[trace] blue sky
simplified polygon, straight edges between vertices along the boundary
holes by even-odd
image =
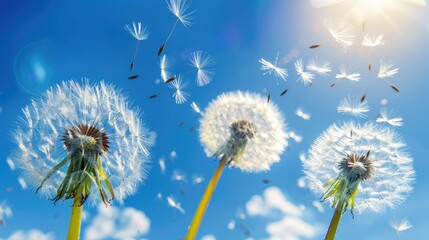
[[[348,95],[360,97],[366,90],[370,111],[367,118],[358,121],[374,121],[382,107],[381,100],[388,99],[387,108],[396,110],[404,119],[404,126],[397,128],[408,144],[407,149],[412,155],[417,176],[413,192],[407,200],[395,209],[381,214],[365,213],[352,217],[348,212],[343,216],[337,235],[337,239],[420,239],[428,233],[426,215],[429,210],[426,203],[429,165],[426,160],[429,153],[427,134],[429,130],[427,64],[429,32],[428,9],[423,0],[420,5],[410,1],[390,0],[377,12],[365,9],[365,32],[384,35],[386,44],[370,51],[362,47],[362,19],[354,17],[358,10],[350,8],[358,1],[347,1],[323,7],[314,7],[319,1],[241,0],[191,1],[190,10],[195,9],[192,26],[187,28],[178,25],[164,52],[172,60],[174,72],[186,71],[189,67],[186,61],[188,53],[203,49],[216,60],[216,76],[210,85],[198,87],[193,84],[193,78],[189,76],[191,96],[185,104],[177,105],[172,98],[172,91],[161,84],[157,84],[159,58],[155,55],[176,20],[167,9],[165,1],[149,0],[144,1],[32,1],[1,1],[0,6],[1,55],[0,60],[0,129],[2,150],[0,154],[0,203],[5,201],[14,214],[5,218],[6,225],[0,227],[0,239],[7,239],[14,234],[27,234],[32,229],[39,229],[49,239],[64,239],[67,232],[71,202],[56,204],[36,195],[34,189],[23,190],[18,181],[19,173],[11,170],[5,159],[15,147],[11,139],[11,130],[15,127],[22,108],[52,85],[63,80],[89,78],[94,83],[103,80],[116,85],[143,113],[142,117],[147,126],[157,134],[156,144],[151,150],[151,161],[148,179],[139,188],[137,194],[126,199],[123,206],[115,202],[109,212],[99,212],[97,207],[84,206],[88,216],[82,226],[82,237],[89,233],[102,218],[112,220],[116,230],[140,231],[132,236],[137,239],[174,239],[183,238],[207,182],[218,163],[206,157],[198,138],[197,130],[199,115],[192,111],[189,104],[195,100],[203,109],[210,100],[225,91],[246,90],[266,95],[271,92],[271,101],[277,104],[287,119],[288,129],[303,137],[301,142],[290,141],[290,148],[282,154],[280,162],[273,165],[271,171],[257,174],[244,173],[237,169],[226,169],[216,189],[199,231],[198,240],[205,235],[212,235],[218,239],[245,239],[245,235],[239,226],[246,226],[254,239],[275,239],[267,229],[277,223],[291,231],[283,221],[287,219],[299,225],[291,237],[302,239],[323,239],[333,211],[327,203],[323,203],[324,211],[320,212],[312,203],[319,200],[308,189],[297,186],[298,179],[303,176],[299,155],[306,152],[316,137],[331,124],[352,118],[337,113],[338,102]],[[331,61],[332,73],[327,77],[317,75],[310,88],[299,83],[293,64],[300,57],[306,63],[316,55]],[[345,17],[356,32],[356,43],[346,52],[329,36],[321,22],[328,17],[339,19]],[[149,39],[141,42],[134,71],[149,73],[132,81],[127,79],[136,41],[123,27],[133,21],[141,21],[150,31]],[[399,95],[380,79],[374,79],[380,59],[393,63],[400,71],[390,80],[402,90]],[[289,76],[286,82],[280,79],[277,86],[274,75],[263,75],[258,60],[262,58],[274,62],[278,52],[280,65],[288,70]],[[342,64],[361,74],[361,81],[356,83],[344,80],[333,88],[329,87]],[[398,234],[389,225],[390,220],[408,218],[414,227]],[[142,227],[136,230],[123,214],[128,211],[134,212]],[[173,196],[185,211],[185,215],[167,205],[166,196]],[[186,181],[171,181],[174,170],[186,174]],[[294,113],[299,107],[312,116],[306,121]],[[166,173],[162,174],[158,162],[164,156],[166,163]],[[205,177],[201,184],[193,184],[193,175]],[[260,211],[249,212],[249,207],[257,202]],[[36,78],[35,65],[41,66],[43,73]],[[276,199],[277,205],[268,205],[265,198]],[[313,50],[307,47],[323,41],[322,46]],[[233,231],[227,228],[232,219],[237,223]],[[280,98],[279,93],[289,87],[289,92]],[[295,211],[286,211],[280,206],[287,206]],[[151,94],[159,94],[158,98],[148,99]],[[368,72],[369,63],[375,68]],[[162,200],[157,198],[158,193],[162,194]]]

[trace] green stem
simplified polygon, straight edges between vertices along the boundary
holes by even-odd
[[[67,237],[67,240],[79,240],[81,225],[81,218],[83,205],[81,203],[81,194],[79,193],[78,195],[74,197],[74,203],[73,201],[72,211],[70,219],[69,229]]]
[[[220,177],[223,171],[224,167],[226,163],[226,156],[224,155],[221,160],[218,167],[209,183],[197,209],[188,231],[187,236],[186,234],[185,240],[194,240],[198,230],[201,222],[207,207],[215,188]]]
[[[334,239],[339,222],[342,214],[341,210],[340,210],[336,208],[333,216],[327,233],[325,237],[325,240],[334,240]]]

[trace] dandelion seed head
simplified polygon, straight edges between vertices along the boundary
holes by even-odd
[[[176,104],[182,104],[186,102],[188,97],[191,95],[185,90],[188,84],[188,82],[184,81],[181,75],[179,75],[175,80],[169,83],[169,86],[170,88],[175,90],[175,91],[172,96],[175,100]]]
[[[83,84],[73,81],[65,81],[47,90],[43,97],[34,100],[28,105],[23,108],[23,115],[13,135],[17,148],[13,153],[10,158],[21,171],[21,179],[32,187],[42,187],[38,190],[44,195],[51,199],[57,194],[57,189],[68,186],[62,184],[65,177],[76,176],[74,177],[90,174],[91,169],[100,166],[104,171],[104,176],[101,172],[97,174],[107,177],[112,186],[115,199],[121,202],[129,195],[135,193],[137,185],[146,177],[146,164],[149,154],[148,148],[151,144],[148,138],[148,132],[144,127],[140,119],[138,110],[130,108],[126,98],[111,85],[106,84],[102,81],[92,86],[87,79]],[[99,192],[103,188],[107,189],[108,186],[93,184],[89,198],[94,205],[101,198]],[[84,165],[88,167],[78,172],[68,173],[68,167],[76,165],[79,159],[84,159]],[[51,170],[66,160],[68,161],[48,178]]]
[[[338,105],[337,110],[340,113],[351,116],[360,118],[364,118],[367,117],[366,112],[369,112],[369,108],[366,100],[362,101],[360,101],[357,97],[353,97],[349,96],[344,98],[340,101],[339,107]]]
[[[168,196],[167,198],[167,202],[169,206],[175,209],[176,209],[183,214],[185,214],[186,213],[184,209],[182,208],[180,203],[175,200],[172,196]]]
[[[141,22],[137,22],[137,24],[134,22],[131,23],[133,24],[129,24],[125,25],[125,30],[129,32],[133,37],[140,41],[142,40],[146,40],[149,36],[149,32],[146,26],[142,26],[142,24]]]
[[[302,58],[300,58],[294,63],[296,72],[299,77],[298,81],[299,81],[304,84],[304,85],[309,86],[312,84],[314,78],[314,74],[304,71],[304,68]]]
[[[278,109],[273,103],[267,103],[266,99],[257,94],[245,93],[239,91],[222,94],[212,101],[205,110],[203,116],[200,121],[200,139],[205,149],[206,154],[211,157],[225,155],[232,160],[228,164],[233,167],[237,167],[244,171],[251,172],[256,172],[270,169],[271,164],[280,161],[279,156],[288,145],[286,128],[283,116]]]
[[[339,125],[333,124],[315,140],[309,151],[309,157],[303,163],[307,182],[311,190],[319,197],[324,195],[327,190],[325,184],[339,178],[353,182],[352,177],[360,178],[357,193],[354,199],[356,211],[361,212],[367,210],[380,212],[388,208],[393,208],[405,200],[412,190],[412,184],[414,180],[414,171],[412,165],[412,159],[404,149],[405,145],[400,135],[391,129],[374,123],[359,124],[352,121]],[[335,197],[331,196],[326,199],[333,203]]]
[[[210,83],[214,77],[215,73],[213,69],[214,63],[215,62],[213,58],[205,52],[203,51],[195,51],[197,52],[192,52],[189,56],[189,64],[197,69],[196,85],[199,86],[204,86]]]
[[[191,19],[192,21],[192,14],[196,11],[188,12],[187,12],[189,8],[189,3],[185,0],[167,0],[167,7],[170,12],[177,17],[182,24],[186,27],[190,27],[192,24]]]
[[[193,110],[197,113],[202,114],[202,113],[198,105],[199,104],[197,104],[194,102],[192,102],[191,105],[190,105]]]

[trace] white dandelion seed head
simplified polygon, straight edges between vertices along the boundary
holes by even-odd
[[[136,192],[137,186],[146,177],[146,165],[149,155],[147,147],[151,145],[148,139],[148,132],[140,119],[138,109],[131,108],[126,98],[111,85],[101,82],[91,85],[88,79],[81,84],[72,80],[51,87],[41,98],[32,100],[30,104],[25,106],[17,128],[12,134],[17,147],[10,158],[21,171],[21,177],[32,187],[38,187],[50,170],[69,155],[68,147],[75,146],[70,142],[65,142],[65,137],[70,130],[79,125],[90,126],[106,134],[108,141],[100,156],[103,168],[113,188],[115,199],[122,202],[124,198]],[[71,161],[53,173],[51,177],[46,180],[39,191],[51,199],[55,196],[58,188],[67,174],[66,171]],[[96,187],[92,185],[89,199],[94,204],[99,203],[100,196]],[[75,136],[76,139],[82,139],[80,143],[84,144],[88,138],[83,135]],[[82,157],[86,154],[82,151]]]
[[[214,77],[215,73],[215,72],[213,68],[215,62],[213,58],[205,52],[203,51],[194,51],[196,52],[192,52],[189,56],[189,64],[193,67],[197,69],[196,84],[198,86],[204,86],[210,83]]]
[[[300,58],[294,63],[296,72],[299,77],[298,81],[299,81],[304,84],[304,85],[309,86],[312,84],[314,78],[314,74],[304,71],[304,67],[303,63],[302,58]]]
[[[394,68],[393,64],[385,62],[382,60],[380,60],[380,66],[379,71],[377,77],[378,78],[387,78],[392,77],[398,73],[399,69],[400,68]]]
[[[262,58],[258,61],[261,63],[261,70],[265,71],[262,75],[271,74],[275,73],[274,74],[276,78],[280,78],[284,80],[285,82],[288,75],[287,70],[278,66],[278,59],[279,53],[278,53],[274,64]]]
[[[306,66],[307,70],[318,73],[319,74],[325,76],[329,76],[329,74],[332,70],[331,71],[330,63],[328,60],[321,58],[313,58],[308,62],[310,63]]]
[[[384,107],[380,111],[380,115],[377,117],[376,122],[386,123],[392,125],[390,126],[398,127],[403,126],[403,119],[401,116],[397,116],[396,112],[392,110],[389,111],[388,109]]]
[[[342,79],[344,78],[355,82],[360,81],[360,73],[347,73],[352,71],[345,68],[347,67],[341,66],[339,69],[340,73],[336,74],[336,79]]]
[[[137,24],[134,22],[131,23],[133,24],[129,24],[125,25],[125,30],[129,32],[133,37],[140,41],[142,40],[146,40],[149,36],[149,32],[147,28],[147,26],[142,26],[142,24],[141,22],[137,22]]]
[[[369,112],[369,109],[368,104],[366,100],[362,101],[357,97],[352,97],[349,95],[341,100],[338,107],[337,106],[337,111],[342,114],[360,118],[364,118],[367,117],[366,112]]]
[[[191,15],[196,11],[188,12],[187,12],[189,8],[189,3],[185,0],[167,0],[167,6],[169,11],[178,18],[181,23],[186,27],[190,27],[193,23],[191,22],[192,18]]]
[[[412,164],[413,161],[410,155],[404,150],[406,144],[398,133],[391,129],[371,122],[362,125],[351,121],[339,125],[333,124],[316,139],[310,149],[308,158],[303,163],[306,180],[311,190],[319,197],[325,193],[326,189],[323,185],[339,176],[340,170],[339,166],[343,161],[345,157],[354,154],[361,155],[370,152],[369,157],[373,167],[371,176],[367,179],[360,182],[355,200],[355,210],[361,213],[366,210],[370,210],[376,212],[380,212],[388,208],[392,208],[403,202],[411,192],[415,174]],[[333,198],[332,196],[327,199],[332,203]]]
[[[185,90],[188,85],[188,82],[184,81],[184,80],[181,75],[178,75],[175,80],[169,83],[169,88],[174,89],[175,91],[172,96],[175,100],[176,104],[182,104],[186,102],[188,97],[191,95]]]
[[[373,36],[366,34],[363,39],[362,44],[364,46],[369,47],[373,47],[385,45],[385,41],[384,40],[383,35]]]
[[[257,94],[237,91],[222,94],[212,101],[205,110],[203,116],[200,121],[201,126],[199,130],[201,143],[204,147],[206,153],[209,157],[226,154],[227,156],[232,153],[228,143],[233,139],[233,125],[239,122],[245,122],[247,127],[251,127],[254,130],[249,138],[243,151],[238,160],[230,163],[231,166],[237,167],[246,172],[256,172],[269,170],[271,165],[280,160],[280,155],[288,145],[285,120],[278,108],[272,103],[267,103],[266,99]]]
[[[355,38],[356,36],[353,29],[352,25],[351,25],[347,23],[343,20],[335,21],[331,18],[328,18],[324,20],[324,24],[326,28],[335,41],[339,43],[342,47],[344,51],[347,51],[349,47],[351,47],[354,43]]]

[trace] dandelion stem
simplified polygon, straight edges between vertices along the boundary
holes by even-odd
[[[334,240],[334,239],[339,222],[342,214],[341,209],[340,211],[337,207],[331,220],[331,222],[327,233],[325,237],[325,240]]]
[[[74,198],[70,220],[69,231],[68,230],[67,240],[78,240],[80,235],[81,223],[81,218],[83,205],[81,203],[81,196],[79,193],[78,195],[74,197]]]
[[[187,234],[185,238],[185,240],[194,240],[198,230],[203,217],[209,202],[214,191],[218,181],[221,175],[227,160],[226,156],[224,155],[221,160],[217,169],[209,182],[205,192],[196,211],[193,219],[190,226]]]

